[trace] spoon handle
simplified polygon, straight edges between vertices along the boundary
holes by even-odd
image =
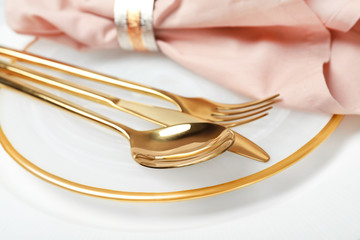
[[[108,118],[67,100],[25,83],[13,76],[7,74],[3,72],[0,72],[0,83],[6,86],[39,99],[52,104],[63,109],[90,120],[99,124],[117,131],[129,140],[130,138],[130,134],[136,130],[133,129],[117,122],[113,121]]]

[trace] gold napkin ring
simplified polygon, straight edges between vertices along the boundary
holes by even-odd
[[[118,37],[118,41],[121,48],[126,50],[145,51],[158,51],[158,48],[156,44],[154,32],[152,22],[153,16],[154,0],[115,0],[114,5],[114,16],[115,24],[117,29]]]

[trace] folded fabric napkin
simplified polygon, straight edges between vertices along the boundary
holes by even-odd
[[[158,46],[164,54],[190,69],[237,92],[256,98],[262,98],[280,92],[284,105],[296,108],[343,114],[360,114],[360,24],[358,20],[360,16],[360,0],[251,0],[156,0],[153,23]],[[113,15],[114,0],[7,0],[6,5],[8,23],[16,32],[48,38],[80,49],[103,48],[118,48],[117,35]]]

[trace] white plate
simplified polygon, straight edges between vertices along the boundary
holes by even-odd
[[[127,191],[160,192],[192,189],[222,183],[241,178],[269,167],[290,155],[306,143],[322,129],[332,116],[292,110],[277,107],[271,111],[269,116],[253,123],[235,128],[240,133],[257,143],[271,155],[271,161],[265,164],[241,157],[228,152],[212,160],[186,168],[161,170],[145,168],[131,160],[128,142],[118,134],[31,98],[7,89],[0,92],[0,124],[11,142],[19,152],[42,168],[61,177],[84,184],[99,187]],[[146,204],[115,202],[78,195],[40,182],[30,175],[11,174],[9,170],[4,170],[3,186],[25,200],[34,204],[38,208],[62,218],[97,226],[126,229],[168,229],[202,225],[214,221],[222,221],[221,213],[205,220],[206,213],[212,210],[211,202],[216,203],[219,197],[193,201],[162,204]],[[80,52],[46,41],[40,41],[30,48],[31,52],[145,84],[174,92],[182,95],[206,97],[218,101],[233,103],[248,101],[248,99],[195,75],[159,54],[122,53],[115,51]],[[61,95],[138,129],[154,128],[154,125],[115,110],[59,93]],[[137,94],[71,77],[66,78],[116,95],[123,98],[161,105],[160,101]],[[221,198],[234,197],[234,201],[229,200],[226,209],[231,210],[241,194],[242,189],[230,194],[226,194]],[[247,196],[256,195],[259,189],[251,193],[251,185],[247,191]],[[270,190],[262,189],[263,193]]]

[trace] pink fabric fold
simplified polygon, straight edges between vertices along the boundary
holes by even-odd
[[[358,22],[360,15],[360,0],[280,0],[157,0],[155,5],[153,22],[158,46],[164,54],[191,70],[240,93],[256,98],[262,98],[277,93],[281,93],[283,105],[295,108],[342,114],[360,114],[360,26]],[[117,48],[116,30],[113,20],[113,0],[7,0],[6,6],[8,24],[17,32],[48,38],[81,49]]]

